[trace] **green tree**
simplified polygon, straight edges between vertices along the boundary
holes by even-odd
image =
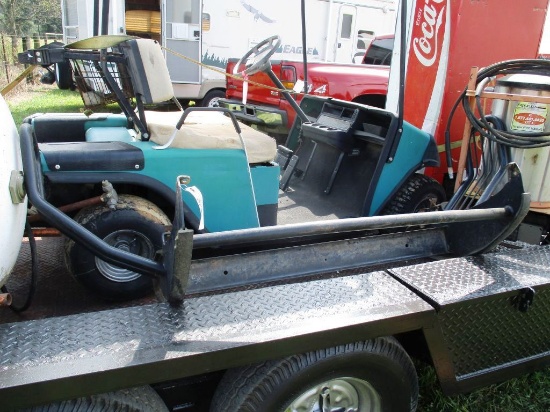
[[[0,0],[0,31],[17,36],[28,35],[37,32],[54,32],[61,33],[61,7],[59,1],[51,0]]]

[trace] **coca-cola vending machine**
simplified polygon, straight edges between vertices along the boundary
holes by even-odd
[[[466,86],[473,66],[482,67],[504,60],[517,59],[531,59],[537,57],[549,0],[409,0],[407,20],[407,55],[404,106],[404,120],[434,135],[439,147],[441,166],[437,168],[427,168],[425,173],[443,183],[446,178],[447,165],[444,154],[445,133],[446,123],[454,103]],[[453,119],[450,130],[455,170],[459,155],[458,147],[462,139],[465,121],[463,113],[459,110]],[[388,109],[397,111],[399,73],[398,58],[393,56],[387,104]],[[396,28],[396,54],[400,53],[398,42],[401,30]]]

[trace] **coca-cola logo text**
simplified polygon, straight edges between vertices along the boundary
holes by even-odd
[[[423,9],[419,7],[416,17],[415,26],[420,26],[413,30],[413,35],[412,46],[415,54],[418,59],[424,66],[429,67],[433,65],[437,58],[439,46],[439,38],[438,34],[444,19],[446,0],[425,0],[425,5]]]

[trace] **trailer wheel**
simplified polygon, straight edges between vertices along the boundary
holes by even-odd
[[[172,224],[167,216],[154,204],[149,201],[136,196],[128,195],[120,195],[116,210],[112,211],[108,207],[101,205],[83,209],[75,216],[75,220],[112,246],[152,259],[156,256],[156,251],[162,248],[162,238],[166,226]],[[68,239],[65,248],[67,265],[70,271],[82,284],[102,297],[109,300],[121,300],[132,299],[144,296],[152,292],[152,279],[129,270],[121,268],[101,260],[83,247]]]
[[[424,212],[436,210],[438,205],[445,200],[445,193],[443,188],[436,180],[421,174],[413,174],[396,193],[385,207],[381,214],[385,215]]]
[[[225,98],[225,92],[221,90],[210,90],[205,96],[202,100],[201,102],[201,106],[204,107],[216,107],[214,108],[220,107],[219,100],[223,98]]]
[[[39,406],[24,410],[21,412],[117,412],[121,411],[128,412],[168,412],[168,409],[158,394],[149,386],[133,388],[102,394],[96,395]]]
[[[63,62],[54,64],[54,68],[55,80],[59,89],[64,90],[70,89],[73,84],[71,64],[67,61]],[[65,43],[55,41],[40,47],[49,49],[54,48],[60,48],[65,46]]]
[[[418,394],[418,382],[416,372],[410,358],[398,342],[389,336],[372,340],[343,345],[293,356],[280,360],[270,361],[227,371],[221,381],[215,394],[210,408],[211,412],[270,411],[412,411],[416,409]]]
[[[72,85],[72,70],[69,62],[62,62],[60,63],[56,63],[54,69],[56,82],[59,89],[64,90],[70,89]]]

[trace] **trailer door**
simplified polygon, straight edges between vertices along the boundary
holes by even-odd
[[[355,29],[357,14],[357,10],[355,6],[345,5],[341,5],[339,12],[339,16],[337,30],[338,30],[336,38],[337,39],[336,46],[335,61],[345,63],[353,63],[353,57],[355,33]]]
[[[167,48],[197,61],[201,61],[201,26],[202,4],[202,0],[166,0],[163,4],[162,12],[163,28],[163,43]],[[171,78],[174,83],[200,83],[201,77],[201,66],[181,58],[166,50],[166,60]]]
[[[79,34],[78,4],[77,0],[64,0],[61,5],[62,5],[62,15],[63,37],[63,42],[66,44],[74,42],[80,39]]]

